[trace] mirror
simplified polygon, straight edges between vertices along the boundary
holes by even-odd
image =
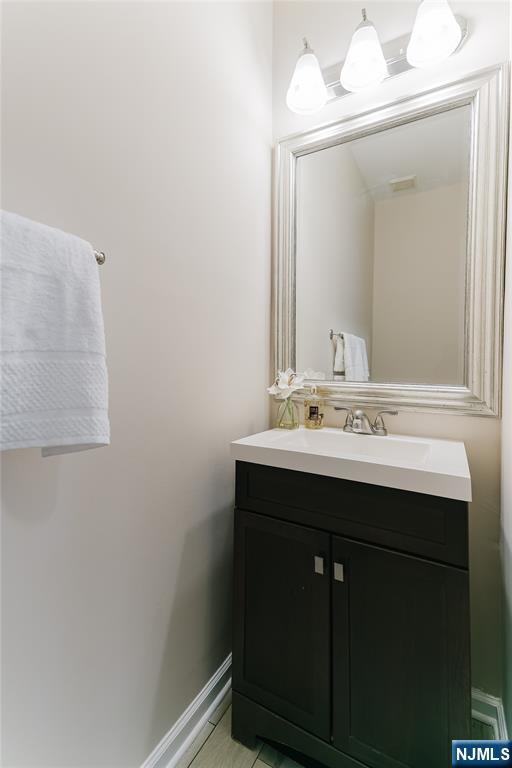
[[[276,368],[305,372],[308,383],[321,385],[327,398],[362,403],[494,414],[499,413],[505,210],[506,124],[506,92],[501,68],[449,86],[279,142],[277,162],[277,237],[274,279]]]
[[[301,156],[297,161],[296,308],[296,367],[313,378],[354,381],[369,381],[464,385],[464,333],[466,245],[470,158],[471,110],[466,106]]]

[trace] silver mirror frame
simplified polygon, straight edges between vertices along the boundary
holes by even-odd
[[[502,354],[508,141],[508,65],[477,72],[460,81],[298,134],[280,140],[275,148],[273,274],[272,278],[273,356],[275,370],[296,369],[296,294],[295,290],[296,214],[296,164],[299,157],[344,142],[465,105],[471,106],[471,141],[466,280],[465,353],[465,386],[314,381],[329,404],[356,403],[370,407],[393,406],[403,409],[499,417],[501,406]]]

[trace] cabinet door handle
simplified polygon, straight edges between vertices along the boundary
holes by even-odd
[[[324,558],[320,556],[314,556],[314,569],[315,573],[320,575],[324,575]]]
[[[335,581],[344,582],[344,568],[343,564],[336,562],[334,564],[334,579]]]

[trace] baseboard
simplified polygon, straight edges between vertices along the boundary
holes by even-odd
[[[496,740],[508,740],[508,735],[503,703],[501,699],[490,695],[478,689],[472,688],[472,717],[475,719],[487,724],[493,728]]]
[[[231,668],[232,658],[230,654],[174,725],[170,729],[140,768],[173,768],[203,727],[231,687]],[[497,740],[508,740],[507,727],[502,700],[473,687],[472,692],[472,717],[492,727]]]
[[[204,726],[231,686],[231,653],[174,725],[170,729],[140,768],[173,768]]]

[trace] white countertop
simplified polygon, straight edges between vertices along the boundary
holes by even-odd
[[[235,441],[231,445],[231,455],[236,460],[378,485],[465,501],[471,501],[471,480],[465,448],[462,442],[397,435],[377,436],[346,433],[336,428],[324,428],[320,430],[311,430],[301,427],[296,430],[272,429]]]

